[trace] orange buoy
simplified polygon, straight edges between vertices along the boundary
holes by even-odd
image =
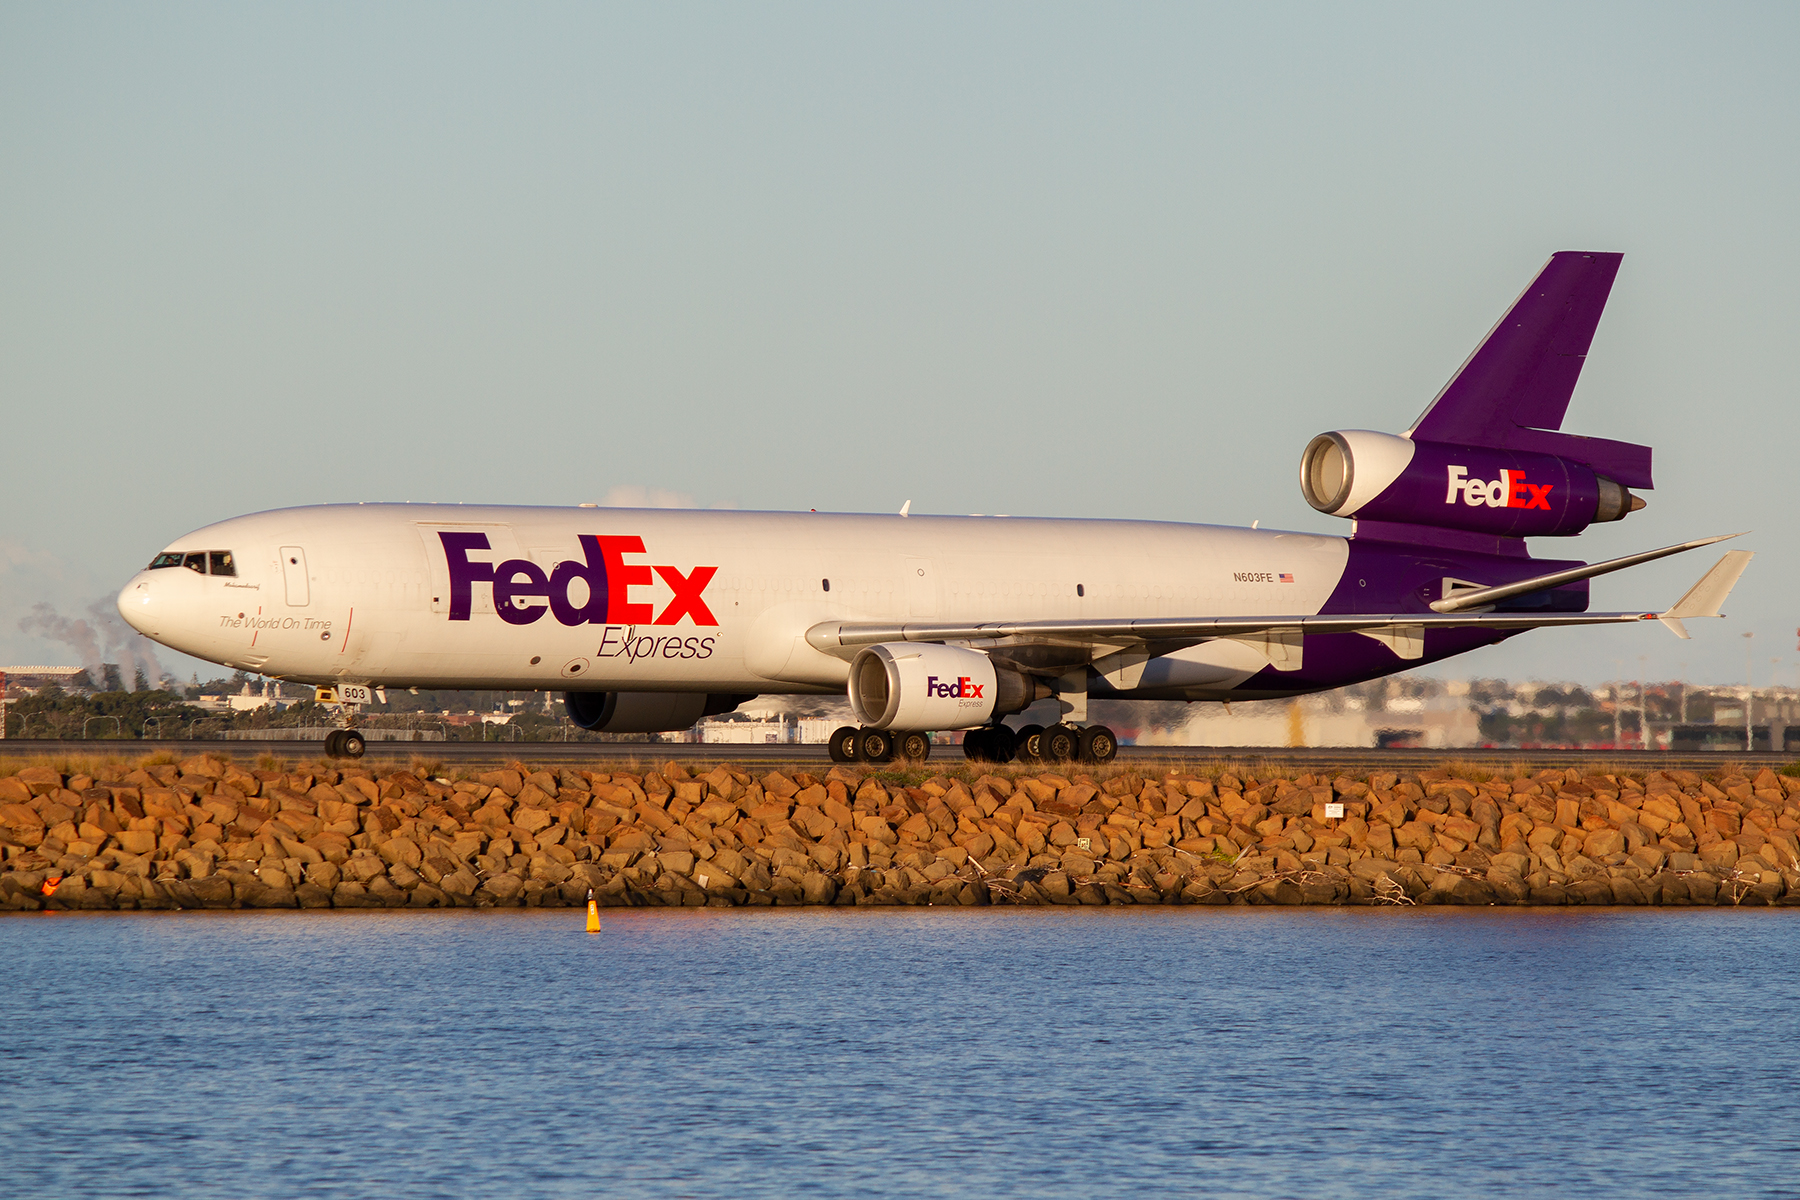
[[[589,888],[587,898],[587,914],[586,933],[600,933],[601,925],[597,903],[593,889]]]

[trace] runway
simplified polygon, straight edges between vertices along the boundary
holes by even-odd
[[[1673,769],[1711,773],[1730,766],[1778,769],[1796,760],[1787,754],[1728,752],[1652,752],[1617,750],[1420,749],[1122,746],[1115,764],[1141,768],[1228,763],[1254,769],[1354,771],[1417,771],[1449,764],[1508,772],[1524,767],[1603,771]],[[830,763],[825,745],[579,743],[371,742],[362,761],[389,765],[418,759],[462,767],[494,766],[515,759],[544,764],[637,761],[728,762],[746,767]],[[160,753],[182,758],[204,753],[222,754],[246,763],[265,756],[291,761],[323,757],[318,743],[283,741],[93,740],[8,739],[0,742],[0,761],[85,756],[137,758]],[[939,746],[928,763],[952,769],[968,765],[958,746]]]

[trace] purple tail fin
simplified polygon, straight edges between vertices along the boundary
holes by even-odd
[[[1628,487],[1652,488],[1650,447],[1558,432],[1623,256],[1615,253],[1558,252],[1549,262],[1408,432],[1414,440],[1545,453],[1582,463]]]

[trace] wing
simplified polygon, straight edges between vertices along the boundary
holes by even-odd
[[[1299,670],[1302,640],[1306,634],[1358,633],[1383,643],[1402,659],[1422,658],[1426,629],[1473,628],[1509,632],[1548,627],[1614,624],[1661,620],[1682,637],[1681,617],[1720,616],[1718,609],[1747,564],[1752,552],[1730,551],[1677,604],[1664,612],[1546,613],[1453,612],[1031,621],[968,623],[942,622],[823,622],[807,630],[807,641],[820,651],[844,658],[862,646],[891,642],[949,642],[998,651],[1024,669],[1048,672],[1101,661],[1111,655],[1156,656],[1209,640],[1228,639],[1246,642],[1266,654],[1277,669]],[[1631,565],[1622,559],[1539,577],[1537,589]],[[1644,561],[1719,540],[1707,539],[1630,558]],[[1508,597],[1536,589],[1527,582],[1482,591],[1505,593]],[[1476,602],[1502,597],[1467,595]]]

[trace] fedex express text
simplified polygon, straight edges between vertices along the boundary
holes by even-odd
[[[705,602],[704,593],[718,568],[698,565],[685,572],[674,566],[627,563],[626,557],[646,554],[641,536],[578,535],[584,558],[560,561],[548,571],[528,559],[509,559],[496,564],[472,559],[471,554],[491,550],[486,533],[440,530],[449,576],[449,620],[470,621],[473,609],[473,585],[483,582],[491,586],[495,614],[511,625],[530,625],[549,613],[562,625],[673,626],[685,619],[695,626],[717,627],[719,623]],[[631,588],[651,585],[654,572],[674,594],[659,614],[652,603],[632,599]],[[576,598],[578,580],[584,597]]]
[[[1467,477],[1467,467],[1451,465],[1447,467],[1448,484],[1444,503],[1455,504],[1460,496],[1463,504],[1474,507],[1513,508],[1550,510],[1549,496],[1554,484],[1537,485],[1526,482],[1526,472],[1501,469],[1497,480],[1489,481]]]

